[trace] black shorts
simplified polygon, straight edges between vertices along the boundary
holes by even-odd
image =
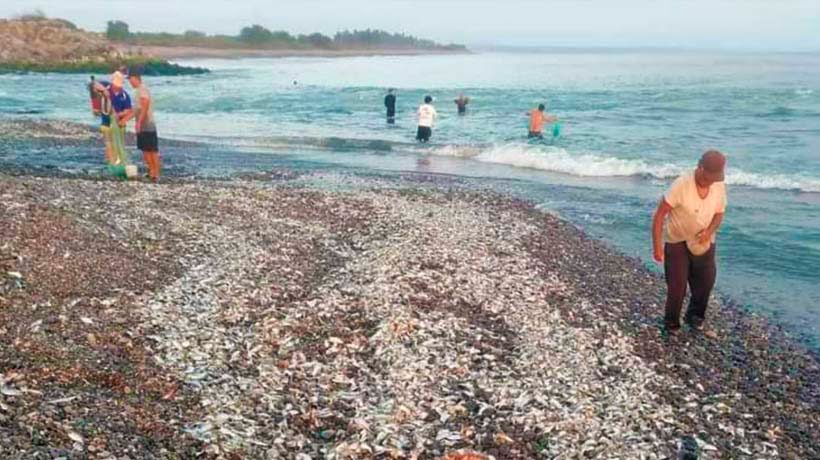
[[[137,133],[137,148],[144,152],[158,152],[158,139],[156,131],[145,131]]]
[[[536,132],[530,131],[528,134],[528,138],[536,138],[543,139],[543,133],[541,132]]]
[[[423,142],[427,142],[431,138],[432,132],[432,131],[431,127],[418,126],[417,135],[416,139]]]

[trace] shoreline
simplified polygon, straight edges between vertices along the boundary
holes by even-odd
[[[338,50],[303,49],[229,49],[194,47],[183,46],[179,47],[171,46],[150,46],[120,44],[116,47],[127,54],[153,56],[163,59],[200,59],[204,58],[225,59],[254,58],[277,58],[300,57],[334,58],[351,57],[388,56],[452,55],[473,54],[468,50],[449,51],[445,50],[397,49],[360,49]]]
[[[208,69],[199,67],[188,67],[169,62],[163,59],[152,58],[142,59],[129,58],[105,61],[71,60],[67,61],[45,62],[22,61],[16,62],[0,62],[0,75],[6,74],[49,73],[74,74],[96,73],[105,74],[120,65],[139,65],[143,67],[145,75],[157,77],[162,76],[170,76],[201,75],[210,72]]]
[[[0,118],[0,129],[10,141],[9,148],[46,150],[68,147],[74,157],[76,149],[94,152],[100,150],[99,132],[86,124],[68,121],[51,120],[37,120],[29,118]],[[262,160],[243,170],[217,172],[220,163],[208,165],[208,173],[203,173],[190,165],[192,158],[203,158],[195,152],[217,154],[232,147],[217,143],[161,137],[161,143],[186,166],[165,164],[164,180],[176,183],[203,181],[230,182],[237,179],[268,178],[267,170],[281,168]],[[51,161],[39,164],[18,165],[0,162],[0,173],[12,176],[113,181],[119,180],[107,175],[103,166],[95,163],[96,157],[90,155],[77,164],[66,164],[65,168]],[[717,290],[714,294],[722,304],[728,304],[743,314],[763,316],[779,333],[814,357],[820,359],[820,349],[814,336],[803,330],[790,328],[785,324],[779,323],[760,312],[743,298],[738,298]],[[388,176],[442,178],[460,183],[462,176],[444,173],[409,171],[384,172]],[[135,134],[129,130],[126,135],[126,144],[133,147],[136,143]],[[360,172],[356,174],[372,177],[382,177],[383,173],[377,170],[372,173]],[[132,151],[132,161],[140,163],[139,154]],[[627,255],[613,246],[613,250],[630,259],[635,255]],[[247,161],[252,159],[246,157],[258,155],[243,151]],[[646,262],[636,258],[640,267],[645,267]],[[300,173],[286,172],[285,177]],[[333,171],[332,167],[318,170]],[[582,225],[578,229],[584,233]]]
[[[250,458],[291,454],[349,458],[379,452],[435,458],[463,448],[504,459],[560,454],[668,458],[683,434],[695,434],[702,442],[703,458],[811,458],[820,454],[820,370],[817,360],[760,317],[712,302],[708,322],[719,334],[714,341],[694,332],[667,339],[658,332],[664,286],[658,276],[566,222],[536,210],[531,203],[462,187],[457,178],[411,174],[392,179],[320,172],[301,174],[282,170],[242,176],[232,180],[173,179],[158,186],[138,183],[0,175],[0,214],[11,224],[0,231],[6,244],[0,251],[0,380],[4,389],[0,404],[0,455],[15,459],[40,451],[24,426],[32,426],[46,447],[60,451],[165,453],[232,452]],[[66,413],[56,420],[55,403]],[[311,183],[336,184],[330,190]]]

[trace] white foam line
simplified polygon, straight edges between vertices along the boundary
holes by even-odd
[[[686,171],[690,166],[672,164],[662,165],[654,165],[639,159],[628,159],[590,154],[571,154],[564,149],[556,147],[508,144],[484,148],[473,146],[462,146],[450,145],[441,147],[430,151],[436,155],[459,157],[487,163],[502,164],[518,167],[534,169],[585,177],[614,177],[647,176],[659,179],[667,179],[675,177]],[[727,184],[765,189],[795,190],[820,193],[820,178],[797,175],[752,173],[731,167],[727,172]]]

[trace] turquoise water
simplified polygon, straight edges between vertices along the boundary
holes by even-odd
[[[720,267],[718,285],[720,292],[772,319],[817,348],[820,340],[820,54],[735,54],[696,52],[536,52],[530,53],[485,53],[461,56],[375,57],[332,59],[291,59],[195,60],[186,63],[213,68],[211,75],[147,80],[155,93],[160,136],[210,142],[215,147],[199,153],[177,148],[164,151],[169,173],[177,169],[202,173],[263,168],[273,165],[395,173],[410,170],[471,176],[471,181],[525,197],[561,215],[627,253],[650,261],[649,220],[662,191],[677,174],[693,167],[701,151],[717,147],[729,155],[728,181],[730,206],[719,242]],[[36,111],[40,116],[90,122],[83,84],[86,76],[44,75],[0,75],[0,116],[15,117]],[[527,143],[525,112],[541,101],[562,118],[562,137],[544,142]],[[434,95],[441,118],[429,147],[413,144],[415,107],[427,93]],[[0,162],[94,163],[94,158],[70,151],[48,154],[32,147],[31,151],[0,151]],[[382,101],[386,87],[398,88],[398,125],[390,128],[384,123]],[[461,92],[473,99],[466,117],[457,117],[452,100]]]

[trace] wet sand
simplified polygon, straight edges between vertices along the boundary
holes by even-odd
[[[815,358],[760,318],[714,301],[708,319],[716,339],[688,331],[671,338],[660,333],[664,283],[640,264],[525,202],[470,189],[451,177],[410,174],[390,180],[349,174],[276,170],[224,180],[170,179],[161,184],[0,175],[0,451],[1,458],[24,459],[38,455],[71,458],[188,458],[203,451],[206,458],[438,458],[467,450],[498,458],[669,458],[682,435],[696,435],[706,458],[817,458],[820,454],[820,369]]]

